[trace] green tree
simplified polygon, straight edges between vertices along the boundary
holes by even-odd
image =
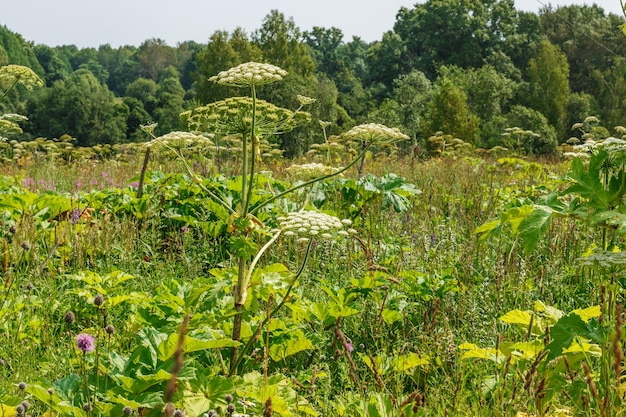
[[[565,125],[569,127],[568,136],[571,137],[577,137],[582,139],[582,134],[583,132],[578,129],[571,130],[571,126],[584,120],[589,116],[599,115],[599,109],[598,104],[592,95],[585,93],[572,93],[569,98],[569,101],[567,107],[567,121]]]
[[[454,136],[468,143],[475,144],[478,138],[478,131],[480,122],[480,118],[471,112],[467,101],[467,97],[461,88],[448,78],[444,77],[440,77],[437,81],[435,91],[432,99],[429,104],[429,116],[426,125],[426,135],[431,136],[440,131],[445,134]]]
[[[601,7],[594,5],[578,5],[562,6],[555,9],[549,6],[542,9],[539,14],[542,29],[548,40],[557,47],[566,55],[570,70],[570,85],[572,90],[576,92],[583,91],[594,95],[600,86],[593,75],[596,70],[602,72],[606,71],[613,66],[615,60],[619,60],[626,56],[626,38],[617,27],[623,23],[623,19],[615,15],[606,15]]]
[[[177,66],[177,55],[175,49],[167,45],[165,41],[161,39],[152,38],[143,42],[136,52],[134,58],[136,62],[136,74],[140,77],[146,78],[157,81],[164,70],[171,65]]]
[[[527,74],[529,81],[529,101],[530,107],[542,113],[548,119],[549,123],[559,131],[565,131],[565,125],[567,114],[566,110],[570,95],[569,78],[569,67],[566,56],[555,46],[545,39],[540,44],[535,57],[530,59]]]
[[[479,68],[462,69],[458,67],[442,67],[440,70],[443,75],[451,80],[465,92],[471,112],[480,116],[483,122],[487,122],[493,118],[501,114],[507,109],[513,98],[515,92],[518,87],[517,83],[497,71],[490,65],[485,65]]]
[[[102,84],[107,84],[108,79],[109,75],[108,71],[98,62],[94,60],[91,60],[87,62],[80,65],[78,69],[85,69],[90,71],[98,80]]]
[[[122,96],[125,92],[128,85],[137,78],[136,71],[137,64],[134,58],[137,48],[133,46],[123,46],[116,49],[112,48],[108,43],[99,47],[97,53],[97,61],[108,73],[107,84],[108,88],[118,96]]]
[[[128,108],[128,114],[126,122],[126,135],[129,140],[133,142],[138,142],[143,141],[147,138],[145,133],[141,128],[142,125],[148,125],[155,119],[145,110],[141,101],[132,97],[125,97],[123,100],[124,105]]]
[[[415,70],[407,74],[399,76],[393,83],[393,87],[392,98],[386,99],[372,111],[368,115],[368,120],[372,122],[381,123],[391,127],[396,127],[405,132],[412,138],[414,143],[423,137],[424,123],[426,116],[427,108],[427,104],[430,100],[433,90],[432,84],[422,72]]]
[[[607,127],[624,126],[626,118],[626,59],[615,60],[614,65],[603,71],[598,70],[594,71],[594,77],[598,82],[599,87],[596,96],[602,105],[600,111],[600,118]]]
[[[181,84],[185,90],[190,90],[193,88],[194,80],[194,74],[199,71],[197,57],[200,52],[204,49],[204,45],[201,44],[194,41],[186,41],[178,44],[178,51],[179,55],[183,55],[183,58],[178,60],[181,62],[181,70],[180,68],[181,75],[180,80]]]
[[[44,70],[44,80],[47,86],[51,86],[54,81],[62,80],[63,79],[73,72],[71,64],[67,58],[62,55],[55,49],[45,45],[38,45],[34,47],[34,51],[37,58]]]
[[[360,122],[364,122],[369,111],[376,105],[372,99],[371,91],[366,88],[366,85],[369,81],[369,62],[368,53],[369,45],[358,37],[353,37],[352,41],[341,45],[338,49],[337,53],[341,62],[345,65],[344,69],[334,76],[333,79],[339,92],[338,102],[352,118]]]
[[[36,57],[32,45],[24,40],[22,36],[11,31],[5,26],[0,25],[0,49],[4,50],[3,56],[4,54],[7,59],[6,64],[12,64],[25,66],[31,69],[39,76],[43,78],[44,74],[44,71]]]
[[[197,71],[194,75],[195,85],[195,98],[200,102],[204,104],[223,99],[232,95],[237,92],[229,87],[217,85],[208,81],[209,78],[219,73],[237,65],[247,62],[261,60],[261,52],[255,44],[251,43],[243,29],[237,28],[230,34],[225,31],[217,31],[212,34],[206,48],[196,54]]]
[[[385,86],[387,94],[391,91],[393,80],[397,78],[403,71],[405,67],[404,59],[406,46],[400,36],[392,31],[388,31],[383,36],[382,40],[371,45],[368,51],[368,63],[369,73],[368,84],[380,83]]]
[[[322,72],[334,79],[340,72],[345,70],[346,64],[343,58],[340,54],[340,49],[343,43],[343,34],[341,30],[335,27],[329,28],[314,26],[311,31],[305,32],[303,36],[306,43],[312,51],[312,55],[315,61],[317,71]]]
[[[138,78],[127,87],[125,96],[135,98],[142,102],[144,108],[148,113],[152,114],[158,105],[158,101],[157,94],[158,86],[156,82],[150,79],[142,78]]]
[[[314,61],[310,53],[309,48],[305,42],[301,32],[292,18],[286,19],[283,13],[273,9],[264,19],[261,28],[254,32],[252,37],[254,42],[260,49],[263,55],[264,60],[280,67],[293,75],[299,75],[304,77],[312,75],[315,69]]]
[[[518,15],[515,9],[513,0],[429,0],[422,4],[416,4],[413,9],[401,8],[397,15],[394,31],[401,39],[405,47],[400,64],[400,72],[407,72],[411,68],[421,70],[431,78],[435,76],[437,68],[442,65],[453,65],[463,68],[478,67],[482,66],[486,58],[496,52],[508,55],[510,47],[521,42],[522,38],[516,38],[517,33]]]
[[[64,80],[55,82],[51,87],[44,90],[28,103],[30,121],[29,125],[34,134],[46,137],[59,137],[66,133],[77,139],[77,144],[81,146],[90,146],[102,143],[117,143],[126,140],[126,120],[128,116],[128,108],[122,103],[117,105],[113,95],[105,85],[100,84],[96,78],[90,71],[82,69],[76,71]]]
[[[173,67],[163,73],[170,75],[158,84],[157,94],[158,106],[154,112],[155,118],[158,123],[155,133],[159,136],[169,132],[177,130],[181,130],[181,120],[180,115],[184,110],[184,96],[185,92],[179,80],[179,74]]]
[[[516,127],[536,133],[538,136],[529,137],[523,146],[527,155],[552,155],[556,153],[558,143],[556,132],[554,128],[543,114],[532,109],[515,104],[505,116],[506,123],[507,127]]]

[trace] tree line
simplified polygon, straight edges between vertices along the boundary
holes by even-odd
[[[317,99],[311,110],[313,118],[331,123],[330,133],[337,133],[364,121],[397,127],[411,136],[413,144],[425,149],[439,146],[437,138],[450,137],[476,147],[516,147],[528,154],[554,155],[560,143],[580,139],[581,132],[570,130],[573,124],[595,115],[605,127],[598,135],[609,136],[615,126],[626,124],[626,38],[619,28],[624,22],[624,17],[606,13],[598,6],[543,7],[538,14],[515,10],[513,0],[430,0],[398,11],[394,26],[377,41],[368,43],[357,37],[346,41],[340,29],[319,27],[303,32],[292,19],[276,10],[269,12],[258,29],[249,34],[242,29],[214,32],[205,44],[189,41],[170,46],[160,39],[148,39],[139,46],[79,48],[73,45],[54,47],[28,42],[20,35],[0,25],[0,65],[17,64],[31,67],[45,82],[45,87],[32,92],[15,89],[0,106],[0,112],[23,114],[29,118],[17,139],[72,137],[78,146],[148,140],[140,125],[158,122],[157,134],[183,129],[179,115],[185,110],[241,93],[209,82],[207,78],[242,62],[255,61],[272,63],[290,72],[285,82],[261,88],[258,96],[286,108],[298,108],[297,94]],[[280,137],[280,146],[290,155],[297,155],[324,138],[318,124],[311,125]],[[515,143],[508,134],[514,126],[532,134]]]

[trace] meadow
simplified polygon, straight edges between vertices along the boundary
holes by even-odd
[[[257,85],[281,80],[280,68],[245,64],[215,77],[212,81],[240,87],[251,95],[198,108],[184,115],[192,132],[173,132],[140,145],[77,150],[61,142],[4,143],[0,200],[0,234],[3,250],[0,301],[0,416],[408,416],[614,416],[623,414],[623,254],[625,173],[624,138],[588,142],[576,159],[530,160],[514,154],[498,157],[450,143],[428,158],[401,145],[407,137],[396,129],[366,123],[327,139],[299,160],[286,160],[267,139],[311,121],[304,109],[312,100],[299,96],[302,108],[290,112],[255,98]]]

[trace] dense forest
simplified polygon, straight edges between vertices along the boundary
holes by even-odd
[[[512,147],[529,155],[555,155],[559,144],[575,141],[581,133],[570,126],[594,115],[605,128],[595,128],[598,137],[608,137],[615,126],[626,124],[626,38],[620,29],[625,18],[611,14],[596,6],[545,7],[537,14],[515,10],[513,0],[433,0],[397,11],[395,25],[378,41],[368,43],[357,37],[347,41],[339,28],[314,27],[311,31],[301,31],[294,20],[275,10],[269,13],[256,31],[216,31],[205,44],[189,41],[172,46],[159,39],[149,39],[137,46],[82,48],[71,45],[52,47],[34,43],[0,25],[0,65],[15,64],[31,67],[45,82],[45,87],[33,90],[14,89],[0,105],[0,112],[24,114],[28,119],[10,139],[27,140],[39,137],[73,141],[75,146],[145,141],[149,139],[139,126],[158,122],[157,134],[184,129],[179,114],[187,109],[235,95],[237,91],[207,81],[210,76],[246,61],[274,63],[290,73],[284,82],[260,88],[259,97],[288,108],[298,107],[297,94],[317,99],[311,110],[313,118],[331,123],[330,133],[338,133],[366,120],[400,128],[412,138],[413,151],[436,151],[441,137],[456,138],[475,148]],[[281,137],[280,146],[291,156],[301,154],[311,143],[323,141],[323,133],[316,123]],[[511,128],[520,128],[511,136]]]

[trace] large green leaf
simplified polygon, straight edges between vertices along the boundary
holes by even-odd
[[[587,205],[596,209],[603,210],[608,210],[610,198],[601,181],[601,165],[608,156],[607,152],[602,150],[591,156],[587,170],[581,159],[574,159],[571,164],[571,169],[569,176],[575,183],[563,192],[563,194],[576,194],[588,200]]]
[[[550,332],[551,342],[547,347],[549,353],[546,359],[548,362],[556,358],[562,354],[564,349],[569,348],[574,340],[578,338],[582,338],[587,339],[599,344],[606,343],[607,337],[605,330],[598,324],[597,320],[592,320],[587,323],[576,313],[572,313],[559,319],[555,325],[551,328]]]
[[[620,212],[615,210],[609,210],[607,211],[602,211],[594,214],[591,218],[592,224],[597,225],[603,225],[607,226],[614,227],[617,233],[622,235],[626,234],[626,214]]]
[[[314,350],[315,348],[311,340],[307,338],[301,330],[297,330],[291,333],[289,338],[280,342],[272,342],[270,346],[269,353],[272,360],[277,362],[302,351],[309,350]]]
[[[528,214],[526,218],[521,221],[518,228],[524,251],[527,254],[531,253],[535,248],[540,240],[541,237],[547,229],[550,223],[552,217],[553,211],[546,207],[536,207],[535,210]]]
[[[241,343],[226,338],[222,339],[204,340],[188,336],[185,336],[183,343],[183,352],[188,353],[211,349],[215,349],[229,347],[237,346]],[[160,344],[158,350],[158,358],[161,360],[167,360],[173,356],[177,348],[180,335],[175,333],[169,335],[167,339]]]

